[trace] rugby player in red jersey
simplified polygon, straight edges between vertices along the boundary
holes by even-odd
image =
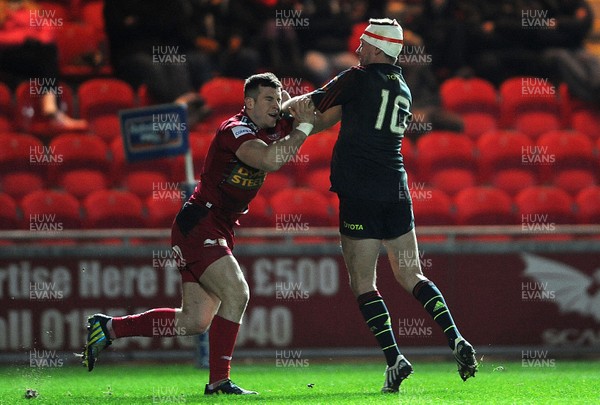
[[[172,228],[172,248],[184,264],[180,269],[182,281],[182,308],[155,308],[140,314],[117,317],[95,314],[88,319],[88,335],[83,354],[83,364],[92,370],[100,352],[116,338],[136,336],[167,336],[200,334],[209,329],[209,348],[210,376],[205,388],[205,395],[218,393],[233,394],[257,394],[236,385],[230,379],[230,365],[239,327],[249,299],[249,288],[238,263],[232,253],[234,246],[234,226],[260,188],[268,172],[276,171],[293,156],[313,129],[316,117],[314,108],[308,99],[294,101],[289,106],[290,118],[282,118],[282,85],[273,73],[263,73],[247,78],[244,89],[244,107],[239,113],[221,124],[209,148],[200,181],[192,195],[175,218]],[[160,328],[158,335],[155,324],[176,326],[172,328]]]

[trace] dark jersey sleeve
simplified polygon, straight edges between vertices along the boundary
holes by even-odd
[[[354,77],[361,67],[356,66],[342,72],[330,81],[324,86],[314,91],[311,95],[314,104],[320,112],[324,112],[333,106],[345,104],[350,101],[355,97],[356,89]]]

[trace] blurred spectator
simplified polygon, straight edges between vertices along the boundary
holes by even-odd
[[[342,7],[346,4],[339,0],[309,3],[304,9],[303,17],[307,18],[308,29],[297,30],[302,49],[304,53],[304,65],[307,71],[307,78],[315,84],[320,85],[326,82],[340,70],[344,70],[358,63],[358,59],[355,53],[348,50],[347,43],[352,31],[353,22],[352,18],[358,18],[351,13],[352,7]],[[365,21],[368,17],[360,17],[360,21]],[[353,3],[360,5],[363,1],[358,1]]]
[[[259,69],[261,63],[259,52],[255,49],[249,46],[248,35],[245,28],[250,22],[245,18],[253,12],[247,9],[240,16],[234,13],[243,11],[235,1],[217,0],[195,0],[193,21],[196,28],[196,36],[195,43],[198,48],[210,56],[212,64],[219,75],[244,79],[256,73]],[[257,8],[253,6],[252,10],[256,12]],[[262,10],[257,11],[262,14]]]
[[[543,54],[545,61],[549,67],[552,79],[558,82],[565,82],[573,95],[582,100],[600,106],[600,60],[594,55],[586,51],[584,47],[584,42],[592,27],[593,21],[592,9],[584,0],[564,0],[555,5],[557,12],[555,24],[543,39],[547,41],[547,48]]]
[[[432,130],[441,130],[461,132],[465,129],[461,117],[442,108],[439,93],[439,84],[457,68],[461,66],[461,62],[449,62],[444,57],[446,51],[443,38],[446,27],[454,25],[450,22],[452,15],[446,17],[441,10],[451,6],[444,1],[435,2],[440,9],[426,12],[430,14],[437,14],[431,22],[432,26],[437,27],[435,21],[438,20],[437,30],[428,34],[434,49],[438,49],[438,53],[431,52],[429,43],[415,30],[420,29],[424,32],[428,32],[428,20],[424,13],[428,6],[424,8],[417,4],[408,4],[403,1],[392,0],[387,3],[384,14],[398,19],[401,23],[404,33],[404,46],[397,63],[402,69],[403,75],[411,90],[413,118],[406,131],[406,136],[414,139]],[[448,59],[453,56],[448,52]],[[451,40],[444,40],[450,44]]]
[[[196,47],[196,33],[193,19],[195,6],[188,0],[105,0],[104,13],[106,32],[108,37],[111,59],[116,75],[136,88],[143,84],[147,86],[148,93],[153,102],[158,103],[180,102],[188,105],[189,117],[192,125],[204,115],[203,103],[197,91],[205,81],[210,79],[212,71],[210,59],[205,52]]]
[[[476,75],[486,78],[498,85],[511,76],[526,76],[549,77],[552,72],[550,63],[557,63],[542,57],[544,50],[551,48],[574,49],[580,48],[591,26],[592,19],[590,7],[582,0],[555,1],[551,0],[534,0],[500,1],[484,0],[480,1],[464,0],[463,3],[468,12],[467,60],[472,61],[471,65]]]
[[[58,105],[59,89],[59,74],[57,48],[54,34],[57,27],[53,26],[52,22],[59,24],[60,21],[50,21],[51,18],[39,12],[41,6],[32,1],[12,1],[0,0],[0,81],[7,83],[13,92],[21,81],[26,81],[44,84],[44,88],[34,90],[40,97],[41,110],[53,130],[85,130],[88,125],[86,121],[72,118],[59,109]]]

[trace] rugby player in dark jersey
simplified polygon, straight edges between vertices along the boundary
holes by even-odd
[[[395,64],[402,47],[403,35],[402,28],[394,19],[371,20],[362,37],[357,52],[360,64],[341,73],[327,84],[309,95],[318,110],[331,121],[341,120],[340,132],[334,148],[331,165],[331,190],[339,195],[339,224],[343,254],[350,277],[350,285],[368,326],[381,346],[387,361],[386,377],[382,392],[398,392],[401,382],[413,372],[410,362],[401,354],[396,342],[387,308],[376,287],[376,265],[381,246],[385,246],[395,278],[403,288],[412,293],[442,329],[457,362],[460,376],[464,380],[474,375],[477,369],[474,349],[460,334],[442,294],[436,286],[423,275],[419,260],[402,260],[403,257],[419,258],[411,200],[401,152],[403,134],[411,117],[411,94],[402,74],[402,69]]]
[[[134,336],[159,336],[192,335],[205,332],[209,328],[209,341],[210,376],[204,394],[257,394],[239,387],[230,380],[230,364],[239,328],[249,297],[249,288],[238,263],[232,254],[234,246],[234,226],[262,185],[268,172],[275,171],[290,160],[311,132],[316,118],[313,104],[308,99],[295,101],[286,105],[293,118],[281,118],[282,85],[274,74],[265,73],[251,76],[246,80],[244,90],[244,107],[241,112],[221,124],[209,148],[200,181],[193,194],[176,217],[172,227],[172,248],[181,260],[182,296],[182,308],[156,308],[140,314],[118,317],[96,314],[88,319],[88,336],[83,355],[83,364],[92,370],[100,352],[109,345],[113,339]],[[156,328],[157,324],[174,326]]]

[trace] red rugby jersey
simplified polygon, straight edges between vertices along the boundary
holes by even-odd
[[[250,202],[255,196],[266,178],[266,172],[252,167],[239,160],[235,153],[243,142],[258,138],[268,144],[287,136],[293,129],[293,118],[280,118],[274,128],[259,129],[246,114],[243,108],[238,114],[223,122],[219,128],[208,150],[200,180],[190,198],[191,202],[203,205],[209,203],[213,206],[237,216],[245,213]]]

